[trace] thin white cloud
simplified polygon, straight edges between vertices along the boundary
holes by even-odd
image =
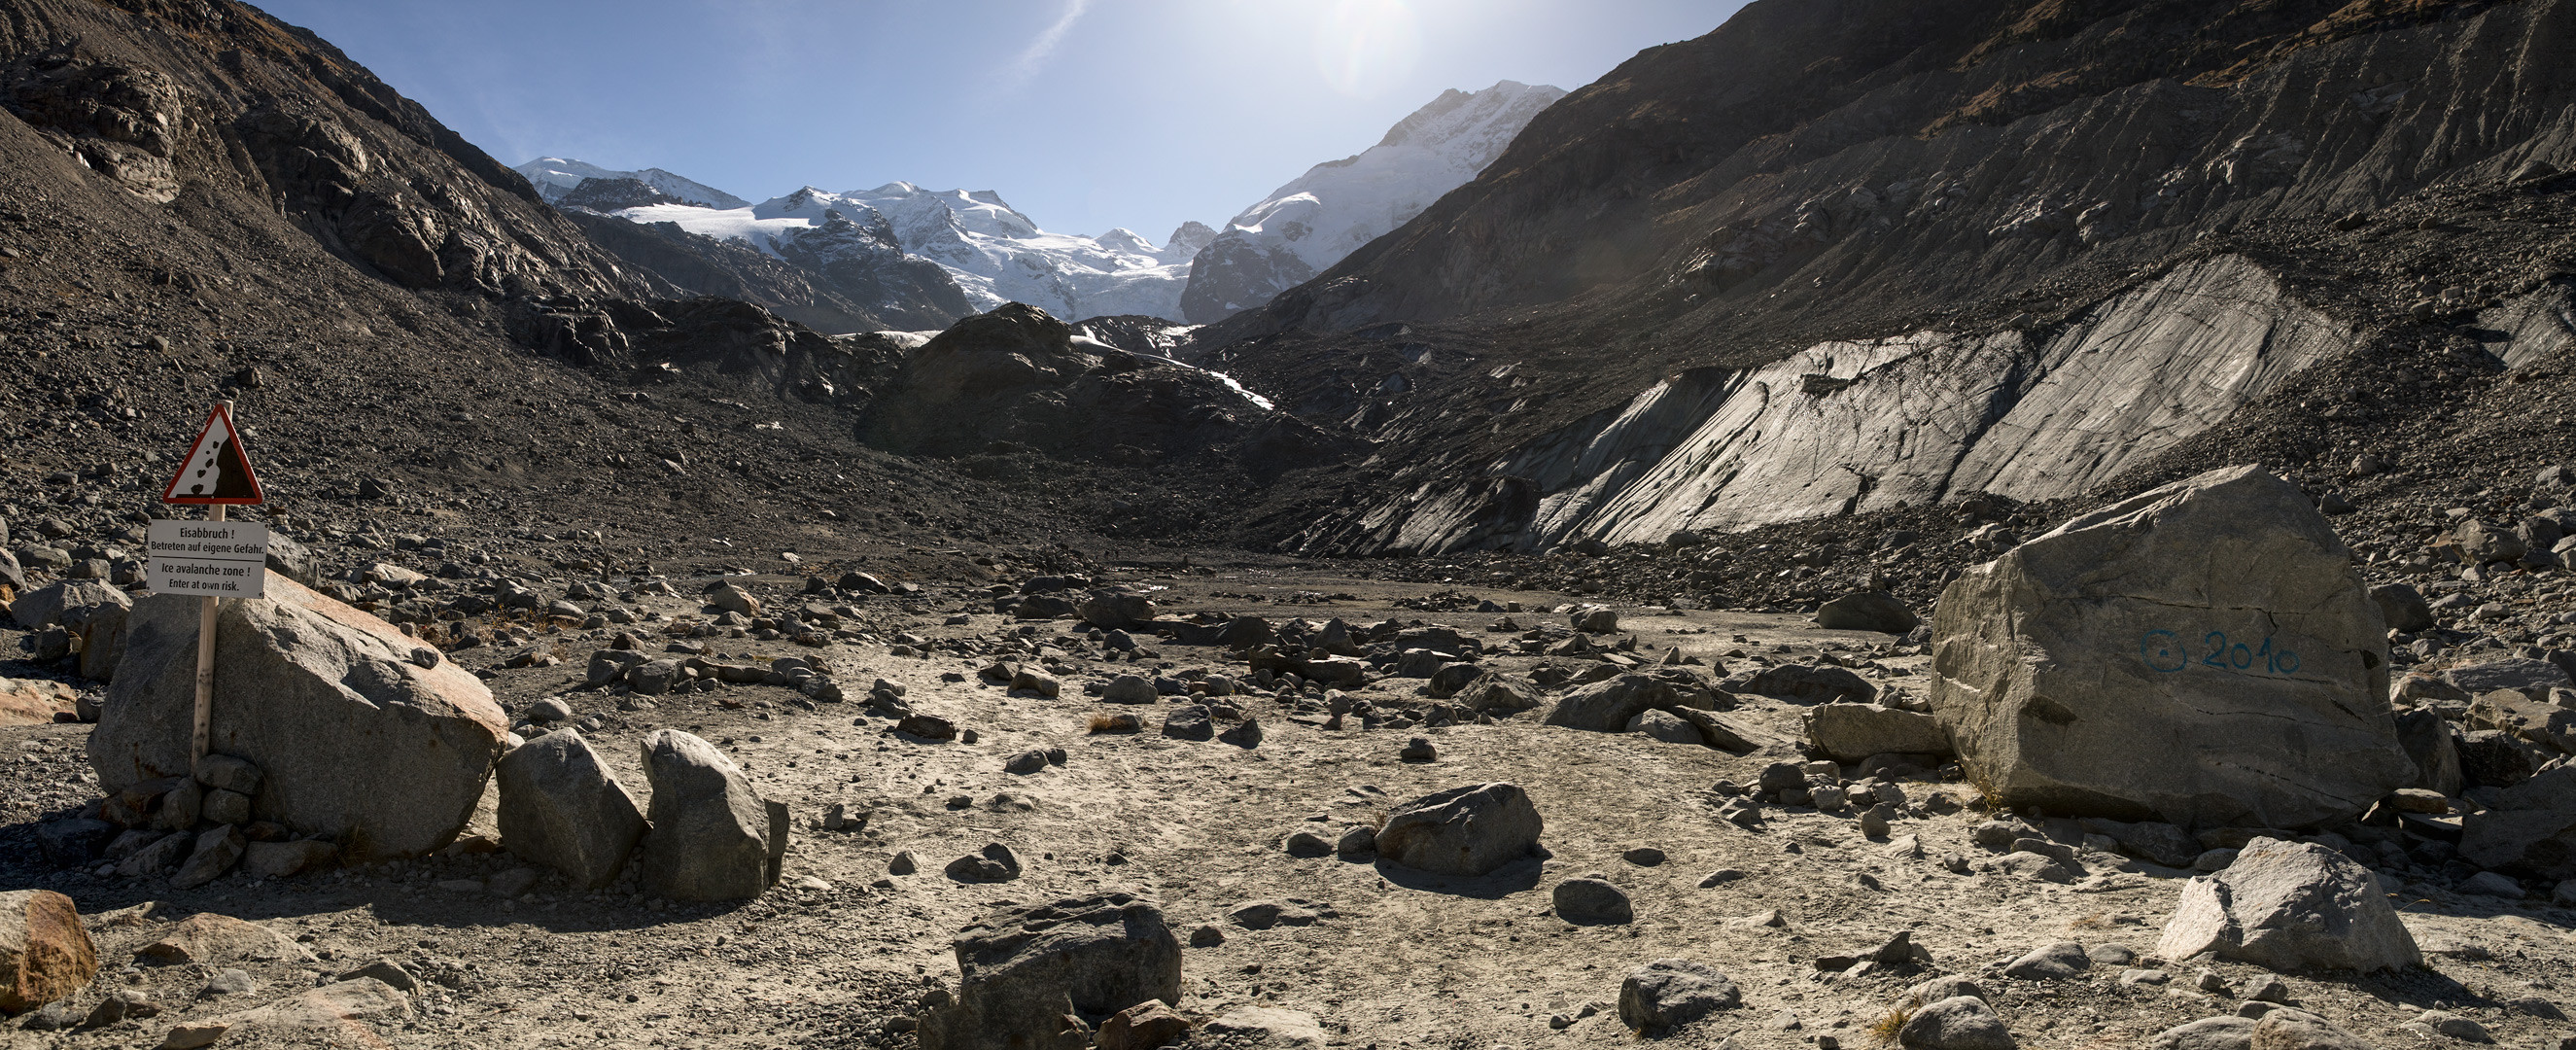
[[[1092,0],[1066,0],[1065,9],[1058,19],[1039,33],[1037,37],[1021,52],[1005,75],[1006,86],[1015,88],[1033,78],[1072,27],[1085,14]]]

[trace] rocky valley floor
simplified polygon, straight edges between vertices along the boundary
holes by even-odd
[[[640,738],[669,727],[713,741],[792,815],[794,835],[777,888],[739,905],[670,905],[622,886],[587,894],[494,851],[266,881],[235,874],[187,891],[161,880],[53,870],[35,857],[33,823],[95,798],[79,723],[0,728],[12,774],[0,881],[71,895],[101,947],[101,979],[59,1008],[3,1030],[11,1047],[154,1046],[183,1024],[274,1005],[222,1045],[905,1047],[923,998],[957,981],[950,939],[989,908],[1122,891],[1157,901],[1185,948],[1181,1013],[1240,1022],[1200,1045],[1489,1048],[1630,1045],[1616,1005],[1623,977],[1649,960],[1680,958],[1710,965],[1741,988],[1740,1003],[1670,1034],[1671,1046],[1880,1046],[1910,987],[1941,974],[1972,978],[2023,1047],[2131,1047],[2184,1022],[2287,1001],[2384,1047],[2453,1041],[2424,1023],[2468,1020],[2504,1046],[2560,1045],[2576,909],[2458,893],[2421,868],[2383,867],[2383,882],[2427,956],[2424,969],[2374,975],[2304,974],[2151,957],[2188,872],[2119,855],[2069,821],[2037,820],[2021,831],[2067,859],[2052,872],[2005,865],[1975,790],[1929,771],[1896,783],[1906,801],[1875,836],[1854,807],[1766,806],[1747,827],[1721,816],[1722,784],[1752,786],[1772,762],[1799,762],[1803,704],[1745,695],[1727,715],[1762,746],[1740,755],[1698,744],[1539,725],[1544,709],[1485,719],[1416,693],[1424,679],[1392,677],[1347,695],[1367,703],[1330,729],[1321,691],[1262,692],[1222,648],[1148,643],[1149,654],[1122,659],[1071,620],[1020,621],[977,610],[990,603],[944,586],[913,597],[850,598],[849,637],[819,649],[718,632],[690,642],[731,663],[816,655],[852,698],[815,704],[789,688],[747,684],[652,696],[585,687],[582,659],[622,630],[660,651],[670,624],[708,621],[695,599],[641,596],[634,628],[534,623],[524,639],[456,651],[516,717],[557,698],[626,784],[642,794]],[[1565,623],[1563,594],[1378,582],[1328,567],[1104,572],[1148,588],[1165,614],[1218,610],[1288,619],[1445,623],[1497,652],[1530,628]],[[1543,852],[1481,877],[1434,876],[1368,858],[1293,855],[1286,840],[1303,831],[1330,841],[1408,798],[1490,780],[1520,784],[1544,818]],[[1887,634],[1820,630],[1802,615],[1623,608],[1605,647],[1633,637],[1628,660],[1698,659],[1701,672],[1840,663],[1877,685],[1920,695],[1925,657]],[[1084,690],[1131,670],[1188,680],[1240,679],[1247,693],[1112,704]],[[252,919],[278,938],[138,956],[192,915]],[[905,704],[972,734],[972,743],[914,737],[856,695],[877,677],[905,685]],[[1633,919],[1577,924],[1560,917],[1552,887],[1588,875],[1619,887]],[[295,1009],[381,961],[374,974],[414,993],[366,1008]],[[1190,698],[1214,706],[1216,730],[1258,722],[1258,741],[1166,737],[1164,720]],[[1015,853],[1021,872],[1006,882],[961,881],[944,867],[996,842]],[[2059,941],[2082,945],[2072,974],[2047,979],[2008,964]],[[1057,696],[985,679],[996,658],[1049,671]],[[99,1001],[129,989],[159,1012],[85,1027]],[[1867,961],[1899,933],[1929,956],[1891,965]],[[1489,672],[1527,673],[1564,659],[1488,655]],[[798,577],[745,580],[768,601],[795,601]],[[1006,773],[1012,756],[1053,747],[1063,760]],[[1115,714],[1141,715],[1142,733],[1094,731]],[[528,653],[563,655],[563,664],[508,668]],[[1417,736],[1435,753],[1425,761],[1401,757]]]

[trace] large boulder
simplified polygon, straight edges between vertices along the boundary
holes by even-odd
[[[2259,837],[2250,840],[2224,870],[2188,881],[2154,951],[2165,959],[2182,960],[2205,952],[2282,971],[2313,969],[2368,971],[2420,965],[2421,953],[2370,870],[2324,846]]]
[[[1874,755],[1892,753],[1946,755],[1952,750],[1948,735],[1938,721],[1930,715],[1872,704],[1830,703],[1807,709],[1801,716],[1807,738],[1816,750],[1840,762],[1857,762]]]
[[[2388,654],[2381,614],[2353,571],[2350,553],[2298,488],[2256,467],[2207,472],[2085,515],[1965,573],[1943,591],[1934,619],[1932,703],[1971,781],[2002,805],[2132,820],[2152,817],[2188,827],[2300,827],[2352,815],[2418,775],[2397,737],[2386,698]]]
[[[1813,617],[1819,627],[1830,630],[1868,631],[1900,635],[1913,631],[1920,623],[1920,616],[1887,591],[1854,591],[1823,603]]]
[[[270,572],[264,599],[223,601],[217,623],[210,750],[248,760],[266,772],[252,803],[252,817],[338,841],[345,860],[361,863],[422,855],[451,842],[471,817],[502,747],[509,723],[481,680],[391,625]],[[154,595],[136,604],[130,618],[125,654],[88,743],[89,758],[103,791],[112,794],[137,783],[190,773],[196,654],[201,603],[196,597]]]
[[[1742,671],[1728,677],[1718,686],[1723,691],[1741,694],[1753,694],[1804,703],[1854,702],[1866,703],[1876,699],[1878,690],[1852,671],[1838,666],[1822,665],[1784,664],[1755,671]]]
[[[974,921],[952,941],[961,977],[957,993],[935,992],[919,1019],[918,1044],[921,1050],[1032,1050],[1053,1047],[1083,1047],[1088,1041],[1080,1014],[1114,1014],[1148,1001],[1179,1002],[1181,995],[1181,948],[1155,903],[1114,892],[1029,907],[1005,906]]]
[[[2459,852],[2463,860],[2483,868],[2502,869],[2554,880],[2576,878],[2576,767],[2561,765],[2498,792],[2493,807],[2464,817]]]
[[[1481,876],[1528,854],[1537,844],[1544,823],[1526,793],[1514,784],[1496,782],[1449,789],[1395,807],[1377,833],[1377,853],[1382,859],[1406,867],[1439,874]]]
[[[2483,663],[2451,668],[2443,673],[2443,677],[2466,693],[2474,696],[2498,690],[2513,690],[2532,699],[2545,702],[2552,688],[2576,688],[2576,682],[2565,669],[2547,660],[2512,657]]]
[[[1665,684],[1646,674],[1625,674],[1576,688],[1561,696],[1545,718],[1545,724],[1599,732],[1624,732],[1632,720],[1645,711],[1670,706],[1673,702],[1672,690]]]
[[[30,631],[58,625],[80,640],[79,671],[83,677],[110,680],[123,651],[133,599],[117,587],[101,581],[76,579],[57,582],[31,591],[10,603],[10,614]]]
[[[56,1001],[88,985],[98,974],[98,954],[70,897],[49,890],[19,890],[0,894],[0,1011],[16,1013]]]
[[[1122,589],[1104,588],[1090,591],[1074,609],[1086,623],[1108,630],[1119,630],[1142,627],[1153,622],[1158,614],[1146,594]]]
[[[665,729],[649,734],[642,743],[644,765],[651,791],[650,828],[639,864],[644,891],[667,899],[713,901],[755,897],[777,880],[789,832],[785,804],[764,801],[738,767],[712,745],[690,733]]]
[[[521,859],[552,867],[583,888],[597,889],[613,882],[646,829],[644,817],[627,791],[574,727],[548,733],[513,750],[499,762],[497,822],[504,846]]]

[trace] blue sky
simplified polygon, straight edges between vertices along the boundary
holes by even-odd
[[[993,189],[1048,230],[1092,235],[1123,225],[1158,243],[1185,218],[1217,225],[1312,165],[1370,147],[1390,125],[1448,88],[1479,89],[1504,79],[1576,89],[1644,48],[1706,34],[1741,6],[1741,0],[916,0],[901,3],[799,0],[265,0],[263,10],[320,34],[507,165],[556,154],[616,168],[658,166],[756,201],[811,184],[838,191],[904,180],[936,188]]]

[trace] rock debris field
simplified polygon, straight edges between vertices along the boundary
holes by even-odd
[[[1960,576],[1930,616],[1864,591],[1816,616],[1589,604],[1557,593],[1379,582],[1333,566],[1148,569],[892,585],[866,573],[474,577],[415,536],[384,550],[282,548],[264,600],[226,606],[211,756],[184,751],[196,606],[116,588],[116,566],[20,569],[12,682],[0,986],[8,1046],[1375,1047],[1733,1046],[2138,1047],[2563,1046],[2576,887],[2567,871],[2576,779],[2560,755],[2566,674],[2548,653],[2391,673],[2389,591],[2367,592],[2326,519],[2275,476],[2220,470],[2084,515]],[[2208,626],[2302,654],[2305,671],[2256,676],[2225,651],[2180,673],[2136,603],[2248,620]],[[2175,574],[2171,549],[2218,544],[2265,571]],[[2244,727],[2298,722],[2294,744]]]

